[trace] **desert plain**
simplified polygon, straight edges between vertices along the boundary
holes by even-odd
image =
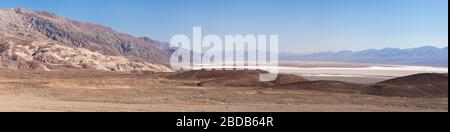
[[[386,96],[379,94],[369,94],[358,92],[341,92],[330,89],[336,85],[340,85],[346,81],[352,82],[352,86],[364,85],[389,79],[387,78],[376,78],[350,77],[346,78],[326,76],[304,77],[309,80],[334,80],[327,83],[316,90],[295,85],[290,86],[282,85],[267,86],[263,85],[247,86],[229,86],[224,84],[211,82],[203,84],[199,80],[185,79],[174,79],[179,73],[163,73],[141,72],[137,73],[115,72],[71,68],[48,71],[30,71],[0,70],[0,111],[15,112],[19,111],[46,112],[60,111],[65,112],[117,112],[238,112],[436,112],[448,112],[448,91],[441,96]],[[182,78],[192,74],[185,74]],[[448,86],[448,82],[442,82]],[[320,84],[320,82],[310,84]]]

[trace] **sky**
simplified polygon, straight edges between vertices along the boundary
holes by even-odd
[[[396,48],[410,48],[428,45],[439,47],[448,47],[448,0],[0,0],[0,8],[24,7],[28,9],[46,11],[77,20],[105,25],[118,31],[141,37],[145,36],[162,41],[169,41],[175,34],[192,34],[192,26],[202,26],[203,35],[212,34],[222,35],[235,34],[256,34],[279,35],[279,42],[280,52],[295,53],[308,53],[347,50],[356,50],[391,47]]]

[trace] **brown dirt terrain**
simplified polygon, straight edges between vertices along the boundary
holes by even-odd
[[[310,81],[300,76],[280,74],[276,80],[271,82],[259,82],[259,75],[267,72],[261,71],[228,71],[216,70],[210,71],[202,70],[200,71],[190,71],[172,75],[168,77],[169,79],[188,80],[192,80],[197,82],[197,86],[217,86],[240,87],[264,87],[262,88],[270,87],[276,89],[293,89],[312,90],[324,92],[337,93],[365,94],[383,96],[406,97],[425,97],[429,98],[438,97],[448,97],[448,75],[431,73],[427,74],[420,74],[392,79],[378,83],[370,84],[357,84],[338,81],[326,81],[322,80],[318,81]]]
[[[251,87],[202,86],[188,86],[184,84],[194,82],[190,80],[183,80],[165,79],[175,73],[132,73],[106,72],[86,70],[67,70],[58,71],[32,71],[24,72],[0,70],[0,111],[192,111],[196,112],[201,111],[269,111],[290,111],[294,112],[311,111],[431,111],[448,111],[448,97],[424,98],[398,97],[389,97],[364,94],[333,92],[325,92],[313,90]]]

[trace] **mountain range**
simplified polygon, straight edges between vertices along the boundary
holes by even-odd
[[[41,11],[34,11],[21,8],[13,8],[11,9],[0,9],[0,69],[35,70],[33,69],[49,70],[61,68],[85,68],[112,71],[147,71],[164,72],[173,71],[165,65],[168,65],[171,53],[175,50],[170,48],[168,43],[155,40],[145,37],[136,37],[123,33],[118,32],[110,28],[101,25],[78,21],[57,15],[49,12]],[[288,54],[284,53],[280,54],[280,60],[291,61],[328,61],[391,64],[412,65],[439,66],[448,67],[448,48],[438,48],[427,46],[418,48],[406,49],[387,48],[383,49],[372,49],[360,51],[351,51],[329,52],[310,54]]]
[[[44,11],[33,11],[21,8],[0,9],[0,68],[21,69],[49,69],[61,67],[72,67],[89,68],[102,70],[121,71],[170,71],[172,70],[164,65],[169,63],[169,55],[166,43],[161,42],[144,37],[136,37],[126,34],[117,32],[110,28],[100,25],[73,20]]]
[[[359,51],[352,51],[348,50],[337,52],[328,52],[308,54],[280,54],[280,60],[299,61],[329,61],[344,62],[367,63],[387,64],[404,65],[430,66],[448,67],[448,47],[442,48],[438,48],[430,46],[426,46],[422,47],[406,49],[391,48],[377,49],[371,49]]]

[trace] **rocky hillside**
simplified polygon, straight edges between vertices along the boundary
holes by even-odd
[[[147,38],[140,38],[117,32],[109,28],[99,25],[77,21],[46,12],[32,11],[20,8],[8,9],[0,10],[0,68],[9,68],[30,69],[39,68],[46,69],[61,66],[89,68],[102,70],[125,71],[172,71],[162,64],[167,64],[169,55],[163,44],[157,41]]]

